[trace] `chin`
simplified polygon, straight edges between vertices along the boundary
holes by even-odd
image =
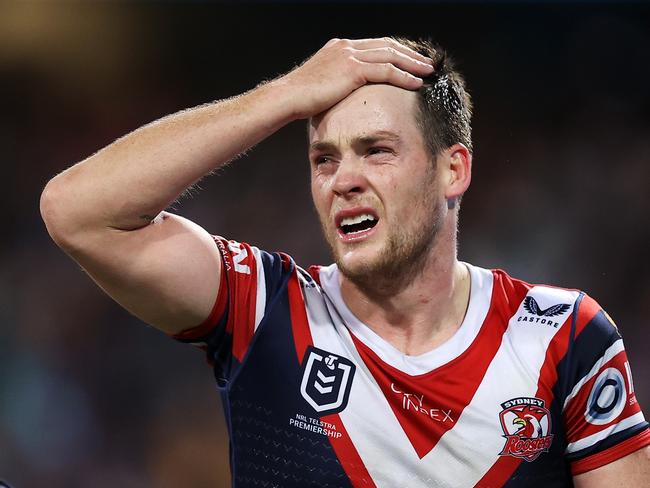
[[[357,259],[359,258],[349,259],[343,259],[336,257],[335,261],[342,274],[353,281],[364,278],[366,276],[374,274],[373,271],[376,266],[371,260]]]
[[[428,231],[417,233],[413,236],[391,235],[383,242],[365,242],[355,249],[348,249],[342,253],[340,243],[337,248],[333,248],[336,263],[343,275],[358,287],[370,295],[385,296],[395,293],[407,286],[423,271],[427,257],[431,252],[436,232]]]
[[[435,235],[435,223],[428,225],[416,226],[411,232],[389,233],[376,233],[368,238],[355,243],[345,243],[341,241],[338,232],[334,229],[324,228],[324,234],[334,259],[340,271],[345,278],[370,295],[378,296],[385,296],[398,291],[409,284],[423,269],[425,260]]]
[[[377,292],[384,289],[392,288],[391,284],[396,283],[396,270],[391,264],[390,254],[381,249],[360,249],[340,255],[335,255],[335,261],[342,275],[360,288],[368,292],[372,291]]]
[[[334,254],[335,261],[341,270],[354,275],[371,273],[373,269],[381,267],[382,256],[386,253],[384,249],[376,243],[365,242],[356,244],[352,246],[338,243],[339,245]]]

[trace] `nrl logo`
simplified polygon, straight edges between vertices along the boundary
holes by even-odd
[[[548,452],[552,442],[553,436],[551,432],[551,420],[549,411],[545,407],[545,401],[537,398],[522,397],[509,400],[501,404],[503,409],[500,413],[500,421],[507,441],[499,455],[504,456],[508,455],[524,459],[529,462],[533,461],[543,452]]]
[[[311,346],[307,349],[303,363],[303,370],[300,391],[302,396],[313,409],[321,415],[337,413],[345,409],[347,404],[356,366],[348,359]]]

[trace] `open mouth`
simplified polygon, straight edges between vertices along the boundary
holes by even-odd
[[[377,218],[370,214],[362,214],[354,217],[348,217],[341,220],[339,227],[343,234],[348,235],[359,234],[369,230],[377,224]]]
[[[373,230],[379,222],[379,218],[373,209],[369,207],[363,208],[357,208],[342,210],[336,214],[335,219],[339,235],[344,241],[349,242],[360,240],[373,233]]]

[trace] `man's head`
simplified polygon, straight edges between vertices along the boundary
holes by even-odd
[[[367,85],[360,88],[330,109],[310,121],[310,157],[312,172],[312,195],[328,242],[338,265],[344,275],[359,286],[376,291],[391,293],[403,286],[425,266],[438,242],[455,247],[457,207],[448,203],[457,201],[469,184],[471,160],[469,133],[469,109],[464,91],[453,73],[446,72],[445,57],[438,60],[439,76],[432,75],[418,93],[387,85]]]

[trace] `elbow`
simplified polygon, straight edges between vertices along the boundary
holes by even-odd
[[[75,246],[74,242],[80,226],[74,220],[74,209],[64,179],[62,175],[58,175],[48,182],[43,191],[40,198],[40,213],[47,230],[49,234],[56,244],[65,251],[71,251]]]

